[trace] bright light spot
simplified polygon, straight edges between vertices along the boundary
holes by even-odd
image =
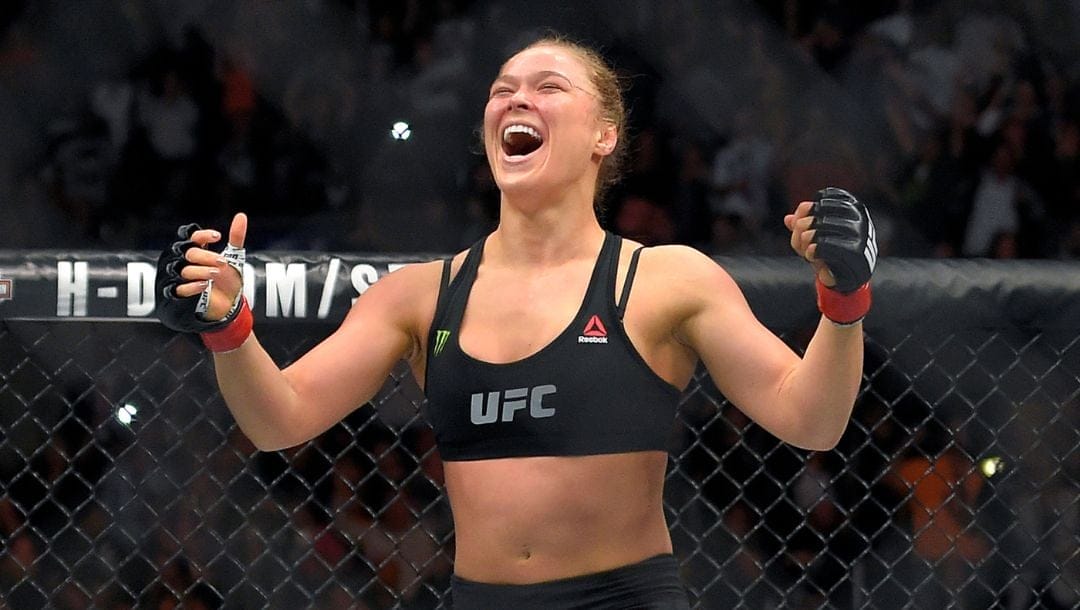
[[[411,136],[411,129],[408,123],[402,121],[398,121],[393,124],[391,131],[391,136],[396,140],[405,141]]]
[[[138,411],[135,405],[128,403],[118,409],[116,413],[116,417],[123,425],[130,425],[134,421]]]
[[[982,473],[987,477],[991,477],[1001,472],[1004,468],[1004,461],[999,457],[996,456],[983,459],[979,461],[978,465]]]

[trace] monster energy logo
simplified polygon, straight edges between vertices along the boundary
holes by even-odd
[[[439,355],[445,346],[447,340],[451,334],[449,330],[438,329],[436,332],[434,351],[435,356]]]

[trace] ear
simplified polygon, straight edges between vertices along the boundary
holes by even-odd
[[[601,128],[598,135],[598,139],[593,153],[603,156],[610,155],[614,150],[618,142],[618,132],[615,124],[606,120],[601,122]]]

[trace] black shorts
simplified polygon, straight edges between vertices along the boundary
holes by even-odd
[[[603,610],[689,610],[688,596],[679,579],[677,562],[671,554],[665,554],[650,558],[641,562],[603,572],[532,584],[519,585],[478,583],[453,576],[452,581],[453,609],[458,610],[561,610],[578,609]]]

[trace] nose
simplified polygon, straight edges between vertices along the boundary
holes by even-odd
[[[527,108],[531,107],[531,100],[526,91],[525,87],[519,87],[514,91],[509,100],[509,104],[511,109]]]

